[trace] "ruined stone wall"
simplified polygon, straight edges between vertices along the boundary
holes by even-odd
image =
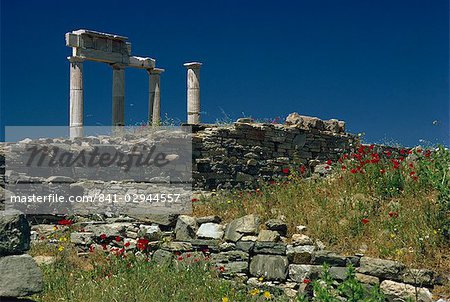
[[[358,139],[353,135],[345,133],[344,123],[336,120],[324,121],[314,118],[301,117],[297,115],[297,119],[288,119],[286,124],[269,124],[255,123],[248,119],[241,119],[229,126],[204,126],[199,129],[193,129],[195,133],[193,140],[193,176],[197,187],[208,189],[240,187],[248,187],[256,184],[258,179],[265,181],[285,176],[287,171],[303,169],[317,171],[323,168],[320,164],[329,159],[336,161],[341,153],[350,151]]]

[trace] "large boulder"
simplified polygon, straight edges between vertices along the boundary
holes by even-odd
[[[389,279],[396,280],[400,279],[405,268],[405,267],[402,263],[395,261],[379,259],[367,257],[362,257],[360,261],[360,267],[356,270],[360,273],[378,277],[384,279]]]
[[[7,210],[5,211],[0,211],[0,256],[18,254],[22,253],[30,248],[30,227],[27,220],[26,221],[25,215],[15,210]]]
[[[186,215],[180,215],[178,218],[175,229],[175,235],[177,240],[182,240],[180,241],[194,239],[198,228],[196,219],[193,217]]]
[[[0,297],[19,297],[28,296],[43,291],[43,276],[41,271],[34,260],[30,255],[25,254],[23,255],[13,255],[0,258]]]
[[[225,238],[226,240],[235,242],[242,238],[245,235],[250,235],[257,234],[258,232],[260,221],[259,216],[252,214],[234,220],[229,223],[226,228],[225,233]]]
[[[389,280],[385,280],[380,284],[380,288],[385,295],[386,301],[391,302],[401,302],[408,301],[408,299],[412,299],[413,301],[422,302],[429,302],[433,301],[432,295],[428,289],[424,288],[417,288],[411,285],[406,284],[393,281]]]
[[[250,263],[250,274],[257,277],[263,277],[268,280],[284,281],[287,277],[289,263],[287,257],[279,255],[255,255],[252,259]]]

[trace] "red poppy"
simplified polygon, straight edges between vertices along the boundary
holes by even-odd
[[[344,171],[348,168],[344,165],[342,167],[341,165],[341,170]]]
[[[100,239],[105,240],[107,237],[107,235],[105,234],[101,234],[100,237]]]
[[[284,174],[289,174],[289,168],[283,168],[282,171]]]
[[[410,164],[409,162],[409,167],[412,168],[414,168],[414,164],[411,162]]]
[[[145,238],[142,238],[137,240],[136,246],[139,250],[143,251],[148,247],[149,241],[149,240]]]
[[[405,150],[403,149],[401,149],[400,152],[401,155],[404,155],[405,154]]]
[[[398,212],[394,212],[392,211],[388,213],[389,215],[389,217],[393,218],[397,218],[398,216]]]
[[[194,258],[194,262],[199,262],[199,259],[198,258]]]
[[[89,248],[89,252],[92,253],[94,252],[95,248],[93,245],[90,245]]]
[[[60,225],[67,225],[65,226],[69,225],[72,225],[73,223],[73,221],[71,220],[65,219],[61,219],[63,220],[59,220],[58,223]]]
[[[191,254],[189,253],[185,256],[188,258],[192,257],[191,256]]]
[[[126,242],[125,244],[124,242],[124,247],[128,247],[132,244],[130,242]]]
[[[369,223],[369,219],[367,218],[363,218],[362,220],[361,218],[361,222],[364,224],[365,224]]]
[[[45,240],[45,236],[41,236],[40,239],[41,240]]]
[[[346,154],[344,154],[343,157],[343,159],[348,159],[348,155]]]
[[[418,152],[416,153],[421,153],[422,151],[420,148],[416,150]]]
[[[274,185],[275,183],[275,181],[274,180],[270,180],[269,183],[270,185]]]
[[[414,176],[412,177],[413,181],[417,181],[418,179],[418,177],[416,176]]]
[[[369,146],[369,150],[373,150],[374,148],[374,144],[372,144]]]
[[[388,157],[392,156],[391,155],[391,153],[388,149],[387,151],[384,151],[385,155]]]
[[[178,261],[182,261],[183,259],[182,255],[181,257],[180,255],[177,259]]]
[[[349,171],[353,174],[356,174],[357,172],[358,171],[354,168],[353,168]]]
[[[357,149],[358,153],[363,154],[365,153],[365,148],[362,144],[358,149],[358,151]]]
[[[223,266],[222,266],[218,268],[220,272],[224,272],[225,271],[225,267]]]
[[[196,198],[192,198],[192,202],[198,202],[198,199]]]
[[[427,157],[430,157],[431,153],[431,151],[430,150],[426,150],[425,155],[424,153],[425,157],[429,158]]]
[[[107,250],[107,245],[106,244],[102,244],[102,246],[103,250]]]
[[[116,236],[115,239],[115,241],[119,242],[123,239],[119,236]]]
[[[303,282],[304,284],[308,284],[312,282],[311,281],[310,279],[304,279]]]
[[[411,178],[412,177],[417,173],[415,171],[411,171],[410,174]]]
[[[384,169],[380,169],[380,173],[383,174],[387,173],[386,172]]]
[[[331,165],[332,163],[332,161],[330,159],[326,161],[326,163],[327,165]]]
[[[301,175],[302,173],[303,175],[306,171],[306,168],[303,164],[300,168]]]

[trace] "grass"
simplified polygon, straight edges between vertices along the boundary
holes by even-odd
[[[450,242],[448,236],[448,221],[450,210],[448,195],[450,184],[448,151],[442,149],[433,153],[423,150],[409,155],[407,151],[396,154],[389,152],[379,154],[369,147],[358,152],[344,156],[338,162],[329,164],[334,173],[327,178],[305,179],[307,175],[290,168],[287,179],[274,180],[263,184],[257,189],[252,191],[238,191],[222,193],[212,197],[202,198],[194,204],[194,212],[196,216],[219,214],[226,221],[251,213],[258,214],[263,221],[273,218],[281,217],[287,222],[289,234],[295,233],[295,225],[306,225],[310,236],[321,241],[331,250],[345,254],[364,253],[365,255],[401,261],[411,267],[432,269],[444,273],[450,272]],[[407,160],[407,155],[417,157],[414,161]],[[443,290],[450,294],[450,285]]]
[[[450,206],[450,155],[444,148],[434,152],[418,150],[407,153],[375,152],[372,147],[361,147],[356,153],[344,155],[338,162],[328,164],[333,173],[325,178],[312,178],[304,168],[284,167],[285,177],[261,184],[258,189],[250,191],[229,191],[202,198],[193,204],[195,216],[218,215],[226,221],[252,213],[258,214],[263,222],[272,218],[282,218],[287,222],[290,235],[296,232],[296,225],[305,225],[310,236],[321,241],[331,250],[345,254],[363,253],[368,256],[398,260],[413,268],[428,268],[446,274],[450,271],[450,240],[449,236]],[[66,234],[62,231],[55,233],[49,242],[56,241],[53,245],[47,243],[34,245],[30,253],[34,255],[54,255],[57,259],[54,264],[42,266],[45,277],[45,290],[42,294],[31,297],[38,301],[261,301],[287,301],[286,297],[276,295],[276,291],[247,288],[240,280],[224,280],[218,278],[218,273],[204,261],[185,266],[178,261],[173,265],[159,265],[142,257],[129,255],[125,257],[97,252],[81,257],[77,255]],[[321,283],[315,283],[315,291],[333,300],[334,291],[319,287]],[[436,289],[435,293],[450,296],[450,284]],[[351,279],[337,290],[359,287]],[[378,301],[369,297],[367,301]]]

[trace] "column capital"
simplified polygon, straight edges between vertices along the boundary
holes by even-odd
[[[74,56],[70,56],[66,58],[70,61],[68,62],[74,63],[79,62],[77,63],[81,63],[85,61],[85,59],[81,57]]]
[[[185,63],[182,65],[189,69],[193,69],[200,68],[202,64],[203,63],[197,62],[187,62],[189,63]]]
[[[149,74],[150,75],[158,75],[164,72],[165,70],[166,69],[158,68],[150,68],[152,69],[147,69],[147,71]]]

